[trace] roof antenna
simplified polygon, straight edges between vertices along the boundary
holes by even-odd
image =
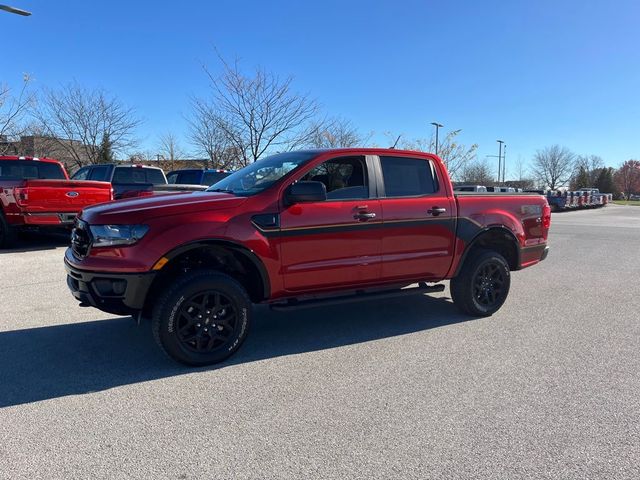
[[[391,149],[395,149],[402,135],[401,133],[397,138],[395,142],[392,147],[389,148]]]

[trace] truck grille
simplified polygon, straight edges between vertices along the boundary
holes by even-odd
[[[91,240],[87,224],[83,221],[77,220],[71,234],[71,247],[74,254],[79,258],[84,258],[88,253],[91,244]]]

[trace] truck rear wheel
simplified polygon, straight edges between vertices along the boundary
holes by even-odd
[[[508,264],[504,257],[496,252],[483,249],[474,250],[474,255],[466,261],[458,275],[450,281],[450,290],[454,303],[461,312],[474,316],[490,316],[501,308],[507,297],[510,286],[510,273]]]
[[[201,270],[187,274],[168,287],[158,300],[154,308],[152,320],[153,333],[157,343],[166,354],[176,361],[189,365],[200,366],[221,362],[234,353],[240,346],[248,334],[251,320],[252,303],[243,287],[234,279],[217,271],[209,270]]]

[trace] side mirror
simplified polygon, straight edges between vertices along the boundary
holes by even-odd
[[[326,186],[322,182],[312,181],[298,181],[287,188],[285,195],[285,200],[287,204],[292,205],[298,203],[316,202],[325,201],[327,198]]]

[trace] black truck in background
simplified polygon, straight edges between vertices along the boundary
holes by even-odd
[[[161,168],[143,165],[96,164],[83,167],[72,176],[72,180],[90,180],[110,182],[113,189],[114,199],[118,199],[152,195],[156,193],[168,193],[174,191],[198,191],[207,188],[191,185],[168,185],[166,176]]]

